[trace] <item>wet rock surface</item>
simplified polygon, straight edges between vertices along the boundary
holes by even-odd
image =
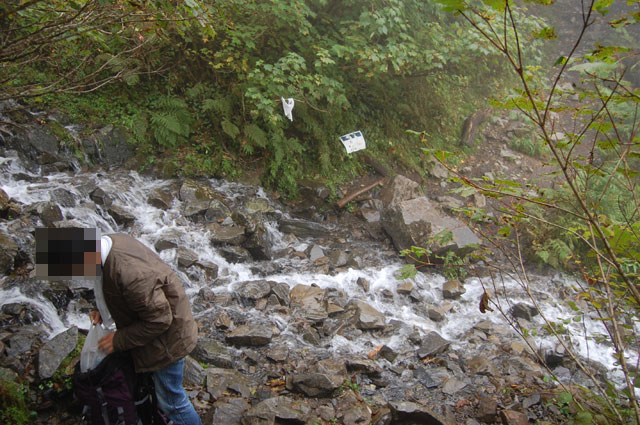
[[[367,214],[329,213],[318,219],[317,208],[326,198],[324,189],[309,186],[309,200],[299,214],[264,195],[259,188],[237,185],[229,189],[221,182],[185,180],[147,183],[135,173],[117,168],[127,158],[115,155],[95,155],[112,164],[91,173],[73,173],[71,163],[58,166],[71,176],[66,187],[49,186],[52,195],[16,209],[18,202],[0,191],[0,288],[4,297],[0,312],[0,376],[35,388],[53,381],[61,361],[70,354],[87,330],[48,322],[51,313],[65,320],[86,316],[95,301],[87,287],[46,285],[35,277],[33,229],[40,224],[88,224],[87,216],[104,228],[139,236],[179,273],[189,293],[200,333],[198,344],[186,362],[185,385],[205,424],[446,424],[497,423],[517,424],[563,416],[541,401],[540,393],[554,391],[535,355],[495,316],[486,321],[476,309],[480,294],[478,281],[445,281],[426,272],[414,281],[400,281],[394,274],[367,275],[368,268],[380,269],[398,260],[397,249],[425,242],[439,230],[458,229],[452,245],[436,248],[460,250],[478,241],[473,234],[436,202],[437,190],[427,197],[416,182],[400,175],[370,200],[355,203]],[[59,409],[34,389],[33,406],[40,406],[39,423],[78,423],[80,412],[67,391],[54,392]],[[46,137],[38,147],[29,142],[21,154],[30,164],[52,164],[65,160]],[[568,367],[563,351],[556,347],[543,353],[543,359],[569,384],[583,379],[576,370]],[[516,303],[510,313],[512,317],[534,323],[540,315],[530,306]],[[33,165],[23,173],[35,186],[48,176]],[[476,316],[455,316],[464,326],[454,329],[451,317],[472,305]],[[121,144],[124,136],[105,128],[103,142]],[[138,200],[128,201],[135,191],[144,192]],[[326,283],[330,279],[339,279],[340,285]]]

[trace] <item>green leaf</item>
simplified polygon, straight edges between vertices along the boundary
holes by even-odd
[[[438,0],[436,1],[442,5],[442,9],[446,12],[450,12],[463,11],[467,9],[467,6],[465,0]]]
[[[240,131],[237,126],[230,121],[226,119],[221,122],[221,124],[223,131],[233,139],[237,138],[236,137],[240,132]]]

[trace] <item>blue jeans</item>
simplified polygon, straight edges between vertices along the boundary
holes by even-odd
[[[155,385],[155,389],[159,408],[167,415],[167,417],[177,425],[201,425],[201,420],[190,401],[183,387],[183,377],[184,359],[181,359],[176,362],[163,369],[153,372],[152,377]]]

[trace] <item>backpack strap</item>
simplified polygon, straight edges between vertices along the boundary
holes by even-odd
[[[110,425],[110,422],[107,407],[108,405],[104,396],[103,390],[102,387],[97,387],[96,390],[99,400],[101,404],[101,411],[104,423],[104,425]]]
[[[82,425],[90,425],[91,408],[91,406],[89,405],[85,405],[83,406],[82,415]]]

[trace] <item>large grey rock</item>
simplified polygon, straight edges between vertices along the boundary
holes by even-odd
[[[127,141],[127,137],[125,132],[122,128],[109,125],[97,131],[95,135],[97,145],[101,147],[99,162],[105,164],[111,169],[124,165],[127,161],[134,157],[134,148]]]
[[[252,387],[255,387],[255,383],[250,381],[248,377],[237,371],[228,369],[210,368],[206,370],[207,391],[214,397],[217,398],[230,390],[246,398],[251,397],[252,393]]]
[[[89,195],[90,199],[98,205],[105,207],[109,207],[113,202],[113,197],[109,194],[105,192],[102,188],[98,187],[91,191]]]
[[[54,202],[63,207],[76,207],[76,202],[75,195],[71,192],[63,188],[55,188],[51,193],[51,201]]]
[[[318,223],[301,220],[291,219],[282,219],[279,223],[279,227],[282,232],[293,234],[300,238],[311,237],[327,237],[331,232],[332,230]]]
[[[393,401],[389,403],[393,414],[393,423],[431,425],[451,425],[450,423],[426,406],[412,402],[406,401]]]
[[[391,207],[401,202],[423,196],[420,190],[418,183],[401,175],[396,175],[389,183],[384,186],[381,192],[380,197],[383,203],[384,207]]]
[[[273,250],[272,248],[274,244],[270,234],[261,220],[242,243],[242,246],[250,252],[254,260],[261,261],[270,260],[273,256]]]
[[[74,349],[78,342],[78,328],[73,326],[62,333],[60,333],[44,344],[40,349],[38,355],[38,371],[41,379],[48,379],[53,375],[62,362]]]
[[[181,185],[178,193],[180,201],[183,203],[182,208],[183,214],[187,217],[194,217],[200,215],[204,215],[213,200],[222,198],[222,196],[205,183],[200,183],[193,180],[187,179]]]
[[[53,227],[55,222],[63,220],[63,216],[62,212],[60,208],[56,203],[48,201],[42,202],[37,202],[29,206],[26,210],[30,213],[39,217],[45,227]]]
[[[329,316],[324,302],[324,289],[317,287],[298,284],[290,291],[290,305],[294,310],[294,314],[301,316],[308,320],[315,322],[323,321]]]
[[[464,223],[457,219],[449,216],[440,210],[426,196],[400,202],[387,208],[383,211],[381,223],[385,231],[391,238],[397,250],[407,249],[413,246],[428,246],[435,252],[443,253],[449,250],[453,250],[459,255],[464,255],[474,246],[480,244],[480,240]],[[429,245],[429,238],[444,231],[450,231],[452,235],[452,241],[445,246]]]
[[[220,255],[226,260],[231,263],[244,263],[252,261],[252,257],[249,251],[241,246],[230,245],[218,248]]]
[[[57,138],[53,135],[51,131],[44,126],[30,126],[25,128],[24,133],[19,137],[15,137],[15,148],[28,159],[41,165],[52,164],[62,159],[59,150],[59,143]]]
[[[513,306],[510,310],[510,314],[516,319],[521,318],[530,321],[537,315],[539,314],[538,310],[533,306],[523,303],[518,303]]]
[[[179,246],[176,251],[177,261],[179,266],[186,269],[196,263],[198,259],[198,254],[194,251],[188,248],[181,246]]]
[[[232,215],[231,211],[227,205],[223,202],[217,199],[212,199],[205,213],[205,217],[206,221],[211,222],[216,222],[221,221]]]
[[[232,245],[240,245],[245,239],[245,228],[240,226],[223,226],[217,223],[210,223],[207,227],[211,234],[210,240],[213,245],[229,244]]]
[[[283,396],[279,396],[263,400],[255,406],[246,411],[242,418],[242,425],[260,425],[287,424],[298,424],[302,425],[308,423],[309,415],[311,411],[306,400],[296,400]]]
[[[384,328],[386,319],[383,314],[365,302],[357,300],[352,303],[352,304],[356,310],[356,325],[359,329],[366,330],[375,330]]]
[[[286,386],[290,391],[301,392],[310,397],[323,397],[331,395],[344,381],[348,376],[344,361],[332,358],[328,358],[317,362],[306,372],[299,373],[288,375],[286,379]]]
[[[184,382],[188,385],[192,385],[199,386],[203,385],[205,378],[205,369],[195,360],[190,356],[186,356],[184,361],[183,378]]]
[[[445,351],[450,346],[450,342],[441,337],[436,331],[432,331],[423,338],[419,348],[417,354],[420,359],[423,359],[428,357],[432,357]]]
[[[203,425],[237,425],[241,423],[241,418],[244,413],[250,406],[248,402],[244,398],[234,397],[223,397],[215,402],[213,406],[205,416],[203,420]]]
[[[444,299],[456,299],[463,295],[466,291],[462,283],[458,280],[449,280],[444,283],[442,291]]]
[[[108,207],[107,211],[113,218],[116,223],[123,226],[131,226],[135,222],[136,218],[133,214],[128,211],[122,206],[116,203],[115,203]]]
[[[219,368],[223,368],[230,369],[234,367],[231,354],[227,346],[216,340],[208,338],[199,338],[196,346],[190,355],[198,361],[206,364],[215,366]]]
[[[290,302],[290,289],[288,285],[284,283],[276,282],[272,282],[270,281],[272,293],[275,295],[281,305],[285,306],[289,306]]]
[[[259,300],[259,299],[267,297],[271,291],[271,286],[270,282],[263,280],[257,280],[253,281],[246,281],[237,283],[235,287],[234,292],[240,299],[244,301],[248,301],[252,304]]]
[[[169,209],[172,205],[173,201],[173,196],[169,190],[163,189],[158,188],[153,190],[150,194],[147,199],[148,204],[160,209],[165,210]]]
[[[273,333],[270,327],[258,324],[256,325],[248,324],[246,325],[242,325],[233,330],[226,336],[226,340],[230,343],[245,346],[258,346],[267,345],[271,340],[273,336]]]
[[[0,275],[7,275],[14,267],[15,259],[18,253],[18,244],[8,234],[1,230],[0,231]]]
[[[337,398],[336,412],[338,412],[340,423],[347,425],[354,425],[371,424],[371,410],[361,396],[357,396],[352,390],[347,390]]]

